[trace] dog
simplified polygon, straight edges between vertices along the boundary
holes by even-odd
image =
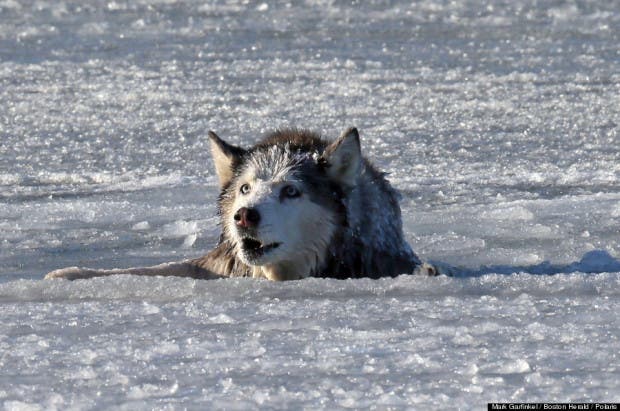
[[[405,274],[438,275],[438,270],[433,266],[422,262],[404,238],[398,194],[385,177],[361,153],[359,134],[357,128],[349,128],[331,143],[312,131],[300,129],[286,129],[274,131],[248,150],[225,142],[213,132],[209,131],[212,155],[221,190],[218,201],[218,211],[221,221],[221,233],[218,245],[205,256],[195,259],[149,267],[105,270],[71,267],[50,272],[45,278],[79,279],[118,274],[182,276],[203,279],[230,277],[245,277],[264,278],[275,281],[297,280],[309,277],[327,277],[340,279],[366,277],[375,278]]]

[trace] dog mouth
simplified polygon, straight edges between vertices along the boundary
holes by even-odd
[[[265,244],[253,238],[247,237],[242,239],[241,243],[241,247],[246,256],[250,259],[254,260],[259,258],[279,247],[282,243],[277,242]]]

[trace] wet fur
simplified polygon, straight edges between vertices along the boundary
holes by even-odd
[[[307,130],[288,129],[273,132],[248,150],[230,145],[211,132],[212,151],[221,186],[218,202],[218,211],[221,218],[222,231],[218,245],[203,257],[178,263],[169,263],[153,267],[111,270],[95,270],[73,267],[49,273],[45,278],[87,278],[110,274],[171,275],[198,278],[243,277],[262,277],[274,280],[296,279],[310,276],[340,278],[370,277],[375,278],[417,272],[426,267],[413,252],[403,236],[398,195],[386,179],[370,162],[361,156],[357,129],[350,129],[334,142],[330,142]],[[279,170],[264,170],[266,164],[275,164],[282,168],[283,178],[298,178],[304,183],[305,207],[320,207],[326,218],[306,229],[311,252],[289,270],[265,265],[249,265],[242,256],[232,217],[238,204],[239,181],[249,172],[270,174]],[[432,267],[425,274],[436,274]]]

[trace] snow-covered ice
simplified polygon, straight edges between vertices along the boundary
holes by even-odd
[[[618,367],[620,279],[617,273],[590,275],[576,273],[550,276],[492,274],[468,279],[401,277],[395,279],[342,281],[313,279],[295,283],[275,283],[245,279],[225,281],[201,281],[168,278],[116,277],[75,282],[19,280],[0,285],[0,300],[3,306],[1,394],[5,402],[23,400],[47,407],[56,400],[59,409],[76,408],[170,409],[323,408],[412,408],[454,404],[478,408],[487,401],[516,400],[580,401],[617,399],[620,371]]]
[[[0,403],[6,410],[55,409],[414,409],[453,406],[476,409],[492,401],[620,401],[620,83],[620,8],[617,2],[375,1],[352,3],[341,1],[112,1],[0,0]],[[199,256],[217,242],[216,183],[205,132],[210,129],[234,143],[249,144],[274,127],[303,126],[333,137],[352,124],[360,130],[363,149],[401,192],[405,233],[420,257],[448,266],[454,277],[341,281],[318,279],[281,283],[243,279],[208,281],[120,276],[82,281],[40,281],[46,272],[66,266],[115,267],[147,265]]]

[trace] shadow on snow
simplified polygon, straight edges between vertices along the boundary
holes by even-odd
[[[519,273],[523,273],[539,275],[545,275],[566,274],[579,272],[595,274],[609,272],[620,272],[620,260],[616,259],[604,250],[594,250],[585,254],[580,261],[562,265],[552,264],[546,261],[538,264],[526,266],[499,265],[483,266],[476,269],[471,269],[451,266],[441,263],[435,263],[439,268],[441,272],[449,276],[456,277],[476,277],[491,274],[503,274],[507,275]]]

